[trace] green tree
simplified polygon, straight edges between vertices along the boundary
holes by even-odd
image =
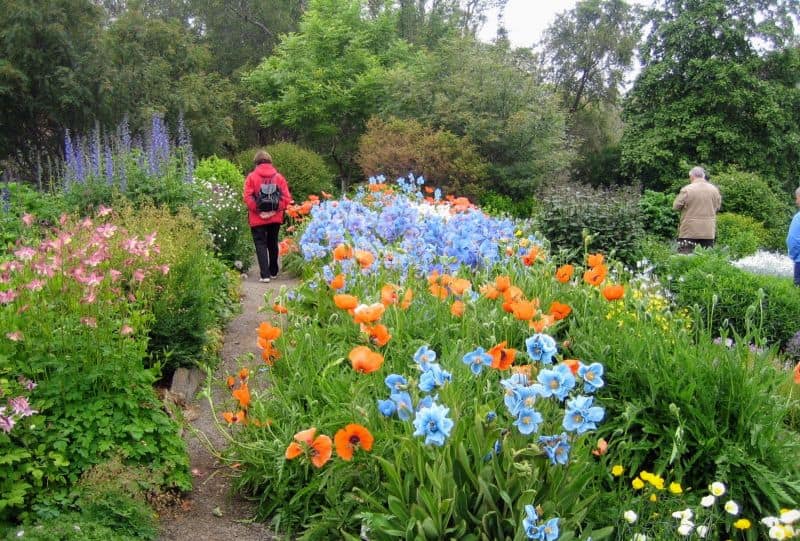
[[[354,157],[358,136],[363,132],[366,121],[376,110],[383,97],[383,81],[387,68],[406,56],[408,45],[394,37],[394,22],[392,13],[383,11],[373,16],[366,15],[361,0],[312,0],[300,23],[300,31],[284,38],[274,54],[245,77],[244,81],[254,96],[256,113],[262,125],[275,129],[288,129],[307,145],[336,162],[344,189],[355,170]]]
[[[87,129],[93,122],[93,114],[102,93],[96,50],[96,39],[101,30],[101,11],[88,0],[55,0],[44,2],[33,0],[4,0],[0,5],[0,159],[30,150],[32,155],[42,152],[58,155],[65,128]]]
[[[192,142],[199,155],[209,155],[220,151],[222,147],[234,145],[231,112],[235,100],[233,85],[218,74],[210,71],[211,56],[207,48],[197,43],[194,37],[179,22],[150,19],[138,12],[128,11],[112,23],[104,35],[102,50],[108,65],[104,81],[103,112],[106,123],[112,125],[128,114],[134,129],[147,126],[154,112],[165,113],[169,119],[176,120],[179,113],[183,111],[188,129],[192,135]]]
[[[544,60],[547,66],[547,76],[560,92],[565,105],[572,114],[588,105],[617,104],[624,73],[632,67],[635,49],[640,37],[639,23],[632,8],[623,0],[581,0],[573,9],[558,15],[552,25],[546,30],[543,42]]]
[[[442,39],[458,36],[464,37],[468,36],[475,37],[479,29],[486,23],[488,10],[497,9],[502,14],[508,0],[433,0],[429,2],[422,0],[398,0],[395,7],[398,13],[397,24],[398,31],[401,37],[411,43],[433,47]],[[381,1],[369,2],[374,12],[379,6]]]
[[[648,186],[661,188],[684,175],[685,163],[713,165],[731,164],[776,180],[787,188],[797,180],[800,171],[800,50],[797,46],[791,15],[800,12],[800,5],[791,0],[662,0],[657,8],[647,13],[651,30],[641,50],[644,67],[625,102],[624,115],[626,130],[621,143],[621,159],[624,173]]]
[[[409,60],[408,64],[393,70],[390,80],[390,95],[382,114],[415,119],[437,130],[446,130],[458,136],[469,138],[477,147],[482,158],[491,164],[486,188],[511,195],[529,195],[532,189],[546,179],[564,172],[573,158],[565,136],[566,119],[553,93],[537,81],[537,74],[526,69],[531,64],[530,51],[509,49],[502,41],[490,46],[467,38],[445,41],[439,50],[419,54]]]

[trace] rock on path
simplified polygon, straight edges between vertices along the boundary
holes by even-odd
[[[184,432],[194,484],[192,492],[185,496],[183,503],[163,511],[161,518],[160,541],[215,541],[219,540],[258,541],[278,539],[265,525],[251,521],[255,513],[255,505],[231,493],[231,471],[227,465],[218,462],[203,442],[199,441],[193,430],[187,428]],[[260,363],[260,351],[256,344],[256,329],[261,321],[276,318],[272,313],[258,312],[265,304],[265,295],[270,298],[283,286],[293,286],[297,282],[280,277],[267,284],[258,282],[258,272],[251,270],[248,277],[242,280],[242,312],[225,327],[221,365],[217,368],[212,386],[215,408],[229,401],[228,390],[221,383],[228,374],[235,374],[238,370],[237,358],[251,351],[255,356],[256,362]],[[224,448],[225,440],[217,431],[208,401],[204,396],[188,400],[186,416],[193,428],[204,434],[217,450]]]

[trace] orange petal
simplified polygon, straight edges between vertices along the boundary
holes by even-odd
[[[303,449],[298,443],[293,441],[288,446],[285,452],[285,459],[291,460],[303,454]]]

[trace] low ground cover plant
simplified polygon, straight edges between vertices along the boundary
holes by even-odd
[[[490,218],[461,201],[444,204],[421,194],[407,181],[391,187],[375,181],[353,199],[314,204],[297,243],[306,266],[304,285],[280,298],[271,309],[286,314],[290,323],[284,331],[265,323],[256,330],[265,368],[229,376],[230,399],[218,409],[221,428],[231,435],[230,459],[239,465],[238,489],[260,498],[260,514],[279,530],[308,537],[438,539],[446,536],[467,539],[613,539],[627,531],[624,514],[631,481],[621,482],[622,472],[652,472],[657,498],[664,498],[667,478],[683,487],[690,505],[699,505],[699,489],[721,479],[738,495],[742,516],[754,521],[798,500],[797,466],[781,458],[795,454],[800,443],[786,422],[790,406],[776,397],[776,387],[788,379],[767,354],[754,354],[746,345],[730,348],[714,344],[702,314],[679,309],[653,279],[636,278],[600,253],[548,254],[543,243],[520,222]],[[714,531],[723,538],[754,538],[755,532],[721,520]],[[269,393],[256,391],[268,379]]]

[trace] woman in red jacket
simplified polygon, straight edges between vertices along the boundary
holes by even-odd
[[[254,161],[255,168],[246,178],[243,191],[243,199],[248,209],[248,219],[255,246],[256,253],[260,271],[260,282],[269,282],[271,277],[275,277],[278,273],[278,239],[280,226],[283,222],[284,212],[292,200],[286,180],[273,166],[271,156],[265,150],[260,150],[255,154]],[[276,184],[280,192],[280,202],[276,211],[263,212],[258,210],[254,195],[260,191],[261,184]]]

